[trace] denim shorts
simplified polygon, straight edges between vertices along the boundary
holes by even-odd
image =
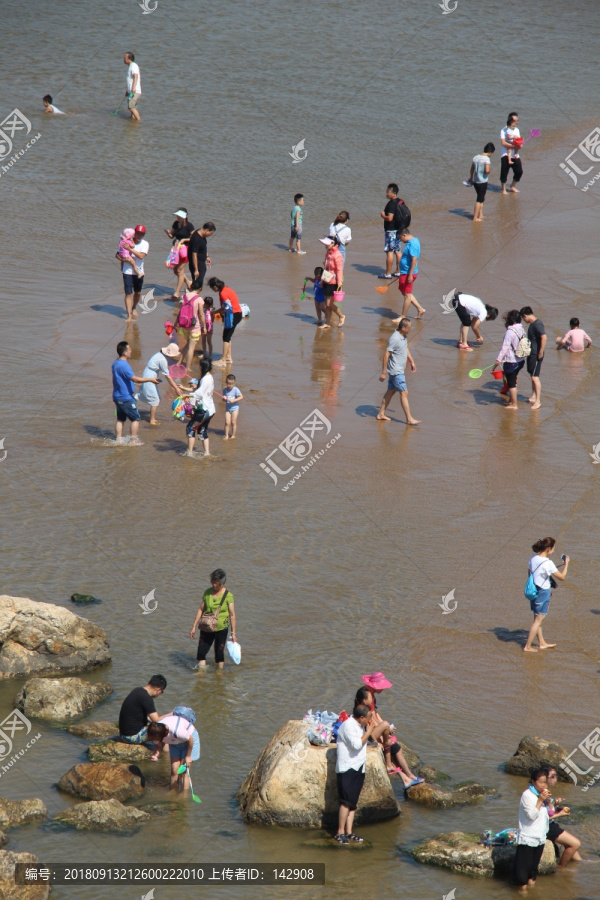
[[[302,228],[296,229],[296,228],[292,226],[291,229],[291,240],[296,239],[301,240],[302,236]]]
[[[399,374],[395,375],[388,375],[388,390],[394,390],[402,392],[407,390],[406,380],[404,374]]]
[[[135,400],[132,399],[128,401],[114,401],[115,403],[117,420],[120,422],[124,422],[128,420],[133,422],[140,420],[140,414]]]
[[[135,293],[140,293],[143,287],[144,276],[137,276],[134,274],[127,274],[123,273],[124,290],[126,295],[129,295]]]
[[[545,589],[545,590],[538,588],[538,595],[534,600],[530,600],[530,605],[531,611],[535,614],[541,614],[546,615],[548,612],[551,595],[551,588]]]
[[[398,232],[394,230],[390,231],[385,231],[385,246],[384,248],[385,252],[397,251],[400,252],[401,248],[401,242],[398,236]]]

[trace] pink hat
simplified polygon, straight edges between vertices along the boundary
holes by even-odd
[[[377,690],[387,689],[392,687],[392,683],[387,680],[382,672],[377,672],[362,676],[362,680],[367,686]]]

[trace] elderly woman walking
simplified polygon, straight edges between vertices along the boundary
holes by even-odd
[[[147,363],[142,377],[146,379],[158,378],[161,374],[172,388],[178,395],[180,388],[169,374],[168,361],[179,357],[179,352],[177,344],[171,343],[152,356]],[[156,418],[156,411],[160,402],[160,394],[155,384],[149,380],[142,384],[137,399],[150,405],[150,415],[149,424],[154,427],[160,424]]]
[[[517,382],[518,374],[525,364],[525,356],[521,356],[519,346],[524,336],[524,332],[521,322],[521,315],[519,310],[514,309],[505,314],[504,319],[506,330],[502,346],[492,371],[496,370],[502,365],[505,383],[500,393],[509,396],[509,402],[505,405],[506,409],[518,410],[517,397]]]
[[[210,575],[211,587],[204,592],[202,601],[190,632],[190,638],[194,639],[197,627],[199,627],[200,635],[197,653],[198,671],[206,667],[206,657],[213,643],[215,647],[215,661],[218,668],[222,668],[224,664],[224,652],[228,634],[229,623],[231,622],[231,639],[236,641],[236,619],[233,594],[226,588],[226,572],[221,569],[215,569]]]
[[[341,242],[337,234],[334,238],[327,237],[320,240],[327,248],[321,279],[321,285],[326,302],[325,321],[319,328],[329,328],[331,324],[331,319],[333,311],[338,317],[338,326],[343,326],[346,317],[339,311],[339,304],[335,303],[334,293],[341,290],[343,279],[344,258],[339,248]]]

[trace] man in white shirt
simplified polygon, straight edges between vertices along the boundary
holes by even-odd
[[[122,260],[117,251],[115,255],[121,262],[125,296],[124,300],[127,316],[126,321],[131,321],[139,316],[136,309],[140,299],[144,278],[144,260],[149,250],[149,243],[145,238],[146,230],[144,225],[136,225],[134,233],[133,241],[135,248],[130,251],[131,256],[136,258],[136,264],[140,274],[136,275],[131,263],[126,260]]]
[[[509,168],[513,168],[513,180],[508,192],[520,193],[515,185],[519,183],[522,177],[523,169],[519,155],[520,141],[520,131],[518,127],[518,112],[511,112],[508,117],[506,126],[500,130],[500,138],[502,147],[501,152],[501,168],[500,179],[503,196],[507,193],[506,185]],[[519,139],[519,144],[513,143],[514,138]]]
[[[337,733],[337,759],[336,764],[337,784],[340,803],[338,829],[335,839],[339,844],[358,843],[363,842],[362,838],[353,833],[352,828],[355,813],[365,777],[367,742],[370,738],[377,740],[386,728],[388,723],[376,725],[372,718],[372,714],[367,705],[355,705],[352,716],[342,723]]]
[[[141,85],[139,65],[135,61],[135,55],[131,52],[127,52],[124,57],[124,63],[128,66],[127,77],[127,87],[126,94],[129,98],[128,103],[128,107],[131,113],[131,118],[141,123],[140,115],[136,107],[141,94]]]
[[[472,348],[468,345],[468,332],[471,327],[478,343],[484,343],[479,330],[480,322],[496,320],[498,313],[498,309],[482,302],[480,298],[457,291],[452,301],[452,305],[458,315],[461,325],[457,345],[460,350],[472,352]]]

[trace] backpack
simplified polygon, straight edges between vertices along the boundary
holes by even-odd
[[[527,336],[524,334],[520,338],[517,346],[515,349],[515,356],[519,359],[523,359],[530,356],[531,352],[531,342]],[[518,336],[518,332],[513,329],[514,333]]]
[[[405,228],[409,228],[411,221],[411,214],[409,209],[403,200],[399,199],[398,198],[393,220],[394,230],[401,231]]]
[[[223,322],[224,328],[231,328],[233,325],[233,312],[232,307],[229,303],[225,303],[222,308]]]
[[[197,294],[187,294],[186,292],[177,317],[177,325],[185,329],[189,329],[196,325],[197,321],[194,315],[194,303],[198,296]]]
[[[176,706],[173,711],[173,716],[178,716],[185,719],[193,725],[195,725],[196,717],[194,712],[191,708],[181,705],[183,706]]]

